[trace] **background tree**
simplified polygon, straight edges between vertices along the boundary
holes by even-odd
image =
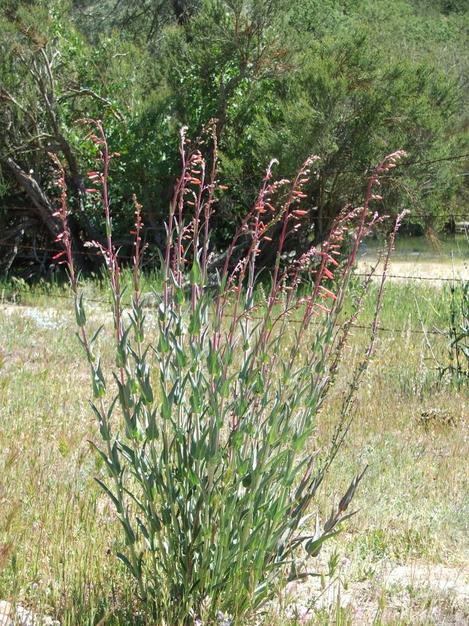
[[[308,153],[322,156],[308,190],[309,218],[294,245],[322,238],[336,212],[361,193],[367,168],[386,152],[405,147],[409,163],[387,178],[386,211],[395,213],[403,204],[413,210],[408,223],[423,228],[440,228],[458,211],[468,192],[463,160],[444,160],[452,155],[468,152],[468,7],[462,2],[399,0],[391,4],[382,0],[181,0],[103,0],[8,0],[0,11],[0,114],[4,130],[0,137],[0,205],[3,233],[0,245],[11,252],[14,242],[31,247],[53,248],[54,234],[52,171],[48,151],[58,155],[64,163],[72,199],[72,223],[76,250],[84,254],[83,241],[96,237],[102,225],[91,195],[84,193],[84,174],[93,167],[95,154],[77,120],[86,116],[103,119],[111,147],[122,155],[112,170],[113,210],[116,233],[124,245],[133,220],[132,193],[136,193],[144,205],[147,241],[158,247],[164,243],[163,219],[179,167],[177,141],[179,127],[187,125],[194,140],[211,119],[216,117],[221,177],[229,188],[217,205],[213,246],[221,250],[258,189],[259,175],[273,156],[279,159],[280,174],[290,177]],[[46,271],[52,254],[34,258],[33,270]],[[3,265],[11,265],[11,254]]]

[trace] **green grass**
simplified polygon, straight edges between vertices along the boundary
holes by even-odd
[[[48,280],[41,279],[31,283],[16,277],[9,279],[0,277],[0,302],[14,302],[18,304],[38,306],[49,306],[53,302],[54,307],[65,308],[70,307],[71,294],[70,287],[65,273],[61,273]],[[102,271],[97,274],[89,276],[81,281],[81,287],[87,299],[88,303],[104,305],[111,300],[111,293],[107,279]],[[151,294],[160,291],[162,283],[157,271],[142,273],[141,282],[142,292]],[[124,300],[127,304],[130,300],[129,292],[132,282],[132,271],[128,269],[123,269],[121,277],[122,286],[127,295],[124,292]]]
[[[106,500],[93,480],[104,472],[87,441],[96,437],[96,425],[88,405],[89,393],[88,370],[74,335],[75,325],[66,288],[58,283],[22,289],[19,303],[38,306],[33,311],[11,305],[0,307],[0,599],[16,600],[31,608],[57,617],[63,626],[105,624],[137,624],[134,586],[114,556],[121,534]],[[468,388],[459,390],[439,379],[430,348],[443,359],[447,349],[445,337],[411,331],[445,329],[449,310],[448,289],[427,285],[389,283],[385,296],[380,326],[398,331],[380,332],[375,355],[358,398],[355,419],[349,437],[319,495],[317,508],[323,518],[328,515],[331,498],[342,493],[351,477],[367,462],[370,467],[353,503],[359,511],[312,569],[326,573],[331,568],[345,590],[363,587],[363,603],[381,624],[448,624],[454,607],[445,599],[414,593],[402,612],[394,607],[403,589],[391,591],[384,585],[383,570],[394,565],[416,562],[441,563],[458,569],[468,562],[467,523],[469,516],[467,459],[469,451],[466,419],[469,412]],[[325,608],[318,605],[308,615],[311,624],[361,624],[356,608],[341,607],[340,598]],[[317,438],[311,444],[315,450],[330,438],[346,376],[339,377],[332,401],[319,416]],[[366,330],[356,328],[343,364],[344,371],[359,358],[366,344]],[[422,411],[437,408],[454,418],[455,426],[436,422],[426,429],[420,421]],[[300,624],[276,608],[265,619],[266,623]],[[88,310],[95,324],[107,319],[100,304],[89,301]],[[90,298],[106,298],[108,294],[98,281],[85,287]],[[359,323],[366,326],[371,322],[372,292]],[[307,602],[313,604],[319,592],[306,589]],[[143,289],[150,292],[153,280],[149,276]],[[432,621],[436,606],[440,617]],[[59,308],[54,316],[49,307]]]

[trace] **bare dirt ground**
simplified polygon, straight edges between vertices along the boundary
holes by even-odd
[[[413,625],[466,626],[469,622],[469,568],[450,567],[419,562],[399,566],[383,564],[381,571],[377,572],[373,579],[360,582],[346,583],[346,567],[333,583],[326,584],[318,578],[313,578],[307,583],[291,583],[288,588],[287,603],[291,603],[287,609],[287,613],[298,618],[300,622],[307,624],[314,611],[322,610],[330,616],[335,611],[345,611],[347,621],[336,623],[369,626],[380,624]]]
[[[420,258],[416,255],[415,259],[408,258],[401,259],[397,256],[391,259],[388,272],[390,280],[426,280],[437,283],[454,279],[461,280],[469,280],[469,262],[465,262],[459,259],[453,262],[449,260],[425,260]],[[357,263],[357,271],[360,273],[367,273],[376,262],[376,257],[366,255]],[[382,271],[382,263],[378,265],[377,272]]]

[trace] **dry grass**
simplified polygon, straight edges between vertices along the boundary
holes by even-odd
[[[448,382],[439,384],[427,342],[444,358],[445,341],[437,335],[411,334],[409,328],[441,328],[447,315],[446,292],[431,286],[389,285],[381,325],[404,329],[397,333],[381,333],[377,351],[357,403],[355,420],[350,435],[323,489],[318,503],[321,515],[327,515],[332,495],[341,493],[348,480],[367,462],[371,467],[354,503],[360,510],[327,553],[312,565],[326,575],[289,591],[308,624],[464,624],[469,618],[463,607],[466,586],[433,589],[432,577],[435,565],[444,565],[461,582],[468,562],[467,523],[469,516],[467,465],[469,446],[466,418],[469,414],[468,388],[457,391]],[[106,501],[93,480],[102,470],[87,441],[96,436],[96,426],[87,402],[89,396],[88,371],[74,335],[74,323],[65,300],[58,313],[46,308],[0,307],[0,599],[19,601],[29,607],[58,617],[63,625],[113,624],[137,624],[133,588],[113,555],[120,535]],[[335,419],[334,401],[319,418],[316,448],[327,440]],[[427,590],[420,580],[392,578],[397,566],[428,567]],[[359,356],[366,338],[363,331],[357,329],[343,366],[348,367]],[[425,427],[420,418],[422,412],[436,408],[453,418],[454,424],[436,419]],[[276,608],[266,621],[293,624],[301,622]],[[342,387],[340,379],[334,396],[338,403]],[[104,314],[96,308],[96,319]]]

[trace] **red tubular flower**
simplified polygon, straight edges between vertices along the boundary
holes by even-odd
[[[336,295],[334,293],[323,286],[321,285],[319,288],[325,296],[325,297],[329,297],[335,300],[337,299]]]
[[[332,310],[328,308],[321,304],[317,303],[315,303],[315,307],[318,308],[323,311],[327,313],[330,313],[331,311]]]

